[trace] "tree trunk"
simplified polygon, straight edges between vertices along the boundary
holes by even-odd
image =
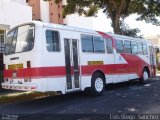
[[[114,0],[110,0],[110,4],[111,2],[113,6],[113,9],[111,6],[110,10],[111,8],[111,14],[110,15],[112,22],[113,29],[115,34],[122,34],[121,30],[120,29],[120,16],[123,14],[121,13],[124,8],[125,6],[126,8],[125,4],[126,6],[126,0],[121,0],[120,4],[118,6]]]
[[[113,22],[113,29],[115,34],[121,34],[120,25],[120,21],[117,17],[117,19],[115,19],[111,22]]]
[[[112,17],[111,18],[112,22],[112,26],[115,34],[121,34],[120,25],[120,16],[121,15],[117,14],[116,10],[113,14],[112,12]]]

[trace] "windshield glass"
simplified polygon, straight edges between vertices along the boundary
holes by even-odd
[[[5,55],[13,54],[16,53],[29,51],[33,49],[34,43],[34,28],[35,28],[33,24],[29,24],[31,25],[26,25],[20,26],[14,29],[7,34],[5,48]]]

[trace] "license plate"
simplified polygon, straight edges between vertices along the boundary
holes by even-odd
[[[8,69],[10,70],[15,69],[22,69],[23,68],[23,64],[11,64],[13,65],[8,65]]]

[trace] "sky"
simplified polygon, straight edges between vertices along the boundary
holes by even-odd
[[[132,28],[139,28],[141,30],[140,35],[149,36],[160,35],[160,26],[156,26],[151,24],[152,23],[147,23],[144,21],[136,21],[137,16],[138,15],[134,14],[130,16],[125,19],[125,21],[130,27],[130,28],[134,29]],[[111,21],[109,18],[108,20],[106,16],[103,12],[102,14],[102,11],[99,11],[97,15],[99,17],[94,18],[94,28],[95,30],[99,30],[105,32],[113,32],[113,28],[111,26]],[[158,18],[159,19],[160,21],[160,18]]]

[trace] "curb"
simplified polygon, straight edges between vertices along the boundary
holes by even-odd
[[[15,91],[8,91],[8,94],[7,92],[3,94],[4,93],[0,94],[0,105],[3,104],[17,103],[22,102],[33,100],[38,99],[49,97],[54,96],[58,95],[57,94],[53,92],[51,93],[47,93],[35,92],[31,92],[17,91],[19,92]]]

